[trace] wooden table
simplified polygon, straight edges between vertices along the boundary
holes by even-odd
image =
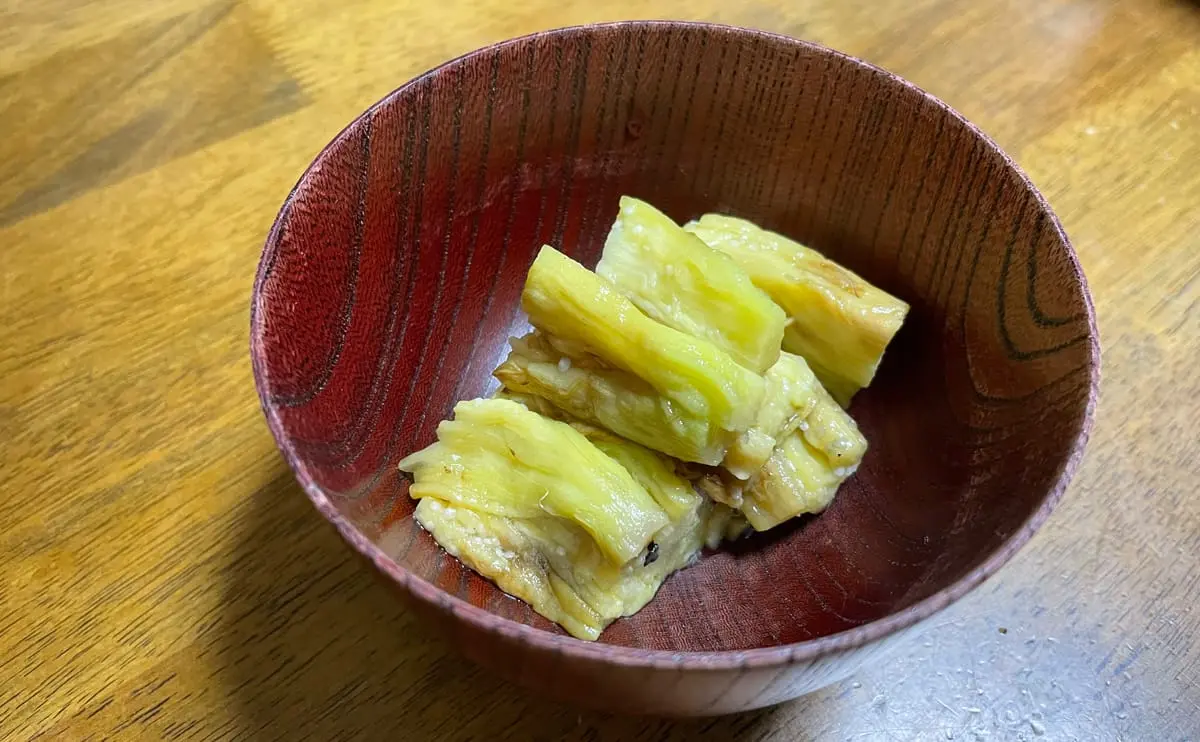
[[[888,0],[874,3],[684,0],[449,2],[211,0],[12,0],[0,9],[0,207],[3,335],[0,345],[0,737],[8,739],[575,739],[1126,740],[1200,739],[1200,450],[1200,6],[1180,0]],[[248,296],[262,240],[284,196],[315,152],[359,111],[418,72],[471,48],[544,27],[640,16],[693,18],[757,26],[826,43],[894,70],[962,110],[1019,160],[1056,208],[1082,256],[1100,317],[1105,374],[1099,421],[1083,469],[1051,522],[1001,575],[949,610],[893,658],[837,686],[785,706],[737,717],[683,723],[611,718],[545,703],[472,668],[432,638],[350,554],[302,496],[274,447],[257,407],[247,354]]]

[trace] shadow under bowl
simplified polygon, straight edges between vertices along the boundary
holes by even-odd
[[[409,82],[356,119],[320,154],[288,197],[268,238],[253,293],[251,349],[256,383],[270,428],[307,494],[350,544],[412,599],[467,655],[519,683],[554,697],[608,710],[678,715],[718,714],[778,703],[841,679],[914,626],[994,574],[1045,519],[1079,463],[1098,392],[1099,354],[1093,311],[1076,255],[1045,201],[996,145],[943,103],[887,72],[819,46],[759,31],[675,22],[630,22],[545,32],[473,52]],[[646,199],[681,222],[713,210],[741,216],[809,244],[913,305],[872,386],[857,396],[851,410],[871,445],[867,457],[827,511],[718,552],[671,578],[644,611],[613,624],[596,644],[575,640],[450,557],[415,524],[398,458],[431,442],[455,401],[487,393],[510,336],[525,328],[518,301],[527,268],[543,242],[594,265],[622,193]]]

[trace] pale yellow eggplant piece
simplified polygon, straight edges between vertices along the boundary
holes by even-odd
[[[689,233],[653,206],[631,197],[621,197],[619,214],[609,233],[595,273],[610,281],[650,318],[689,335],[708,340],[746,368],[762,374],[778,360],[786,316],[770,297],[755,285],[734,260]]]
[[[576,419],[603,427],[625,438],[683,460],[713,464],[719,463],[741,434],[714,424],[709,418],[690,414],[635,376],[619,369],[606,367],[599,360],[576,351],[574,359],[561,352],[550,338],[538,331],[511,341],[512,352],[494,374],[510,392],[541,398],[551,406]]]
[[[780,439],[792,431],[810,412],[820,399],[828,397],[803,358],[784,352],[764,376],[766,388],[763,402],[754,425],[740,436],[727,453],[723,466],[740,479],[749,479],[763,467]]]
[[[566,422],[583,435],[599,449],[626,469],[666,513],[671,520],[678,520],[686,512],[696,508],[701,497],[690,484],[677,473],[677,460],[618,436],[600,427],[577,420],[543,398],[518,392],[502,387],[494,396],[517,402],[546,417]]]
[[[643,397],[659,395],[659,405],[682,422],[712,430],[704,438],[691,441],[697,449],[704,449],[720,429],[738,435],[753,424],[763,397],[763,377],[741,366],[713,343],[678,331],[648,318],[610,283],[549,247],[544,247],[530,269],[521,302],[533,326],[543,331],[552,345],[579,367],[622,371],[632,378],[621,385],[632,390],[640,383]],[[605,424],[621,436],[658,449],[653,440],[646,440]],[[557,405],[576,415],[576,410],[551,399]],[[512,387],[532,394],[538,391]]]
[[[737,540],[749,529],[749,525],[744,516],[739,512],[722,503],[713,503],[707,523],[704,544],[707,548],[714,549],[720,546],[724,542]]]
[[[678,521],[688,512],[696,510],[702,499],[692,486],[676,473],[674,460],[660,453],[620,437],[608,431],[593,425],[577,422],[570,424],[599,449],[627,470],[642,487],[646,490],[672,521]]]
[[[764,230],[746,220],[709,213],[683,227],[710,246],[730,256],[749,275],[754,284],[765,291],[787,313],[790,323],[784,333],[783,350],[803,356],[826,388],[845,407],[855,392],[871,382],[887,346],[900,327],[909,309],[907,304],[811,249],[778,234]]]
[[[821,512],[829,505],[844,477],[838,475],[822,454],[799,433],[794,433],[783,440],[759,475],[749,482],[742,494],[742,513],[755,530],[764,531],[802,514]]]
[[[867,443],[853,420],[819,384],[814,384],[808,412],[792,431],[782,435],[763,467],[747,480],[738,479],[727,469],[691,470],[685,473],[700,492],[717,503],[741,512],[755,530],[764,531],[801,514],[822,512],[833,499],[839,486],[856,471],[866,451]]]
[[[533,609],[580,639],[595,640],[612,620],[635,613],[651,600],[667,576],[695,561],[707,533],[709,503],[697,499],[698,506],[660,530],[652,547],[654,558],[647,563],[650,549],[619,568],[608,561],[585,531],[566,520],[548,517],[529,519],[510,518],[460,507],[431,497],[419,501],[414,516],[446,551],[511,595],[530,603]]]
[[[743,515],[757,531],[766,530],[800,514],[821,512],[829,505],[841,484],[856,471],[867,449],[867,443],[854,421],[818,384],[815,405],[794,432],[783,438],[762,470],[747,485],[741,493]]]
[[[451,504],[494,515],[522,519],[553,516],[575,524],[587,532],[612,563],[622,565],[642,552],[657,532],[669,523],[666,513],[629,473],[568,424],[547,419],[516,403],[500,399],[461,401],[455,408],[455,418],[438,425],[438,442],[401,460],[399,467],[415,476],[409,494],[414,498],[434,497]]]
[[[835,400],[832,395],[818,385],[815,391],[813,405],[807,416],[797,427],[812,447],[821,452],[834,469],[856,469],[867,449],[867,442],[854,420]]]
[[[502,389],[493,399],[459,403],[454,419],[439,426],[439,442],[401,461],[401,468],[416,475],[410,493],[419,500],[414,517],[448,552],[578,638],[594,640],[611,620],[637,612],[652,598],[668,575],[694,561],[708,533],[712,505],[675,472],[674,461],[595,426],[575,421],[542,399]],[[544,411],[562,420],[553,420],[533,410]]]

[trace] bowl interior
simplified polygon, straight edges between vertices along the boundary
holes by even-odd
[[[712,210],[743,216],[809,244],[911,303],[912,312],[872,386],[857,397],[851,410],[871,444],[866,460],[826,512],[740,543],[671,578],[647,609],[610,627],[601,642],[672,651],[765,648],[831,634],[890,615],[959,581],[997,553],[1017,548],[1079,446],[1094,383],[1095,337],[1081,273],[1056,221],[1036,192],[988,140],[936,101],[886,73],[814,46],[766,34],[698,25],[638,23],[565,30],[513,41],[466,56],[401,88],[355,122],[324,151],[291,194],[268,241],[256,287],[252,339],[256,378],[274,433],[305,486],[329,499],[338,514],[410,573],[494,614],[557,633],[558,629],[450,558],[412,521],[406,481],[394,470],[399,457],[429,443],[456,400],[487,393],[509,337],[524,330],[518,296],[536,248],[547,242],[592,266],[623,193],[645,198],[681,222]]]

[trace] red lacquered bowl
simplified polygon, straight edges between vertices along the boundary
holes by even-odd
[[[407,83],[358,118],[321,153],[285,201],[265,247],[254,290],[251,345],[256,383],[271,431],[301,484],[323,516],[471,658],[541,693],[609,710],[683,715],[718,714],[782,702],[837,680],[998,570],[1046,518],[1080,461],[1097,397],[1099,356],[1094,314],[1077,258],[1045,200],[997,146],[947,106],[892,74],[813,44],[755,31],[700,24],[632,22],[553,31],[502,43],[464,56]],[[541,243],[555,244],[585,263],[594,264],[622,193],[647,199],[681,222],[712,210],[743,216],[819,249],[913,305],[872,386],[857,396],[851,410],[872,446],[863,464],[826,513],[763,534],[672,577],[646,610],[612,625],[597,644],[575,640],[449,557],[415,524],[398,458],[431,442],[455,401],[487,393],[510,334],[523,326],[518,299],[527,268]]]

